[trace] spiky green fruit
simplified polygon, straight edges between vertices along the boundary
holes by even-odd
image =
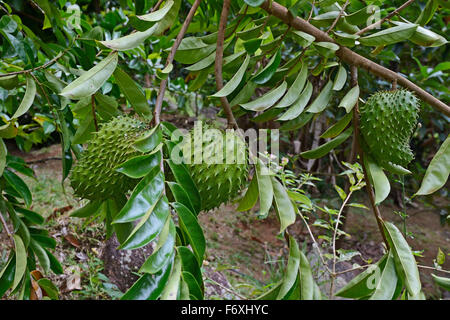
[[[420,103],[417,97],[412,93],[403,89],[398,90],[378,92],[372,95],[360,109],[361,117],[360,126],[362,135],[372,157],[382,166],[388,171],[392,171],[397,167],[406,167],[413,160],[414,156],[409,144],[412,135],[417,124],[417,120]]]
[[[100,129],[90,143],[73,169],[70,177],[71,183],[76,195],[83,198],[93,200],[101,200],[112,198],[133,188],[139,180],[130,178],[116,171],[116,167],[131,158],[140,154],[139,152],[132,147],[135,140],[142,134],[146,127],[141,121],[129,117],[119,116],[102,125]]]
[[[232,130],[225,132],[221,130],[208,128],[206,126],[202,128],[202,133],[194,129],[191,133],[191,160],[187,165],[193,179],[198,189],[202,203],[202,210],[207,211],[218,207],[222,204],[228,202],[238,194],[247,181],[248,173],[247,150],[245,142]]]

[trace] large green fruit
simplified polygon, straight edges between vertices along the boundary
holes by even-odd
[[[387,170],[392,171],[396,168],[405,167],[413,160],[414,156],[410,147],[409,142],[417,124],[417,120],[420,103],[414,94],[404,89],[378,92],[372,95],[360,109],[361,117],[361,132],[368,149],[369,154],[382,166]]]
[[[202,127],[203,134],[193,134],[195,130],[191,131],[191,161],[187,165],[193,179],[199,191],[202,203],[202,210],[207,211],[220,206],[222,203],[226,203],[236,196],[241,189],[246,184],[248,176],[247,150],[245,142],[233,131],[229,131],[228,134],[221,130]],[[196,159],[201,159],[201,163],[196,163]],[[198,156],[202,154],[201,158]]]
[[[141,154],[132,147],[134,142],[144,131],[146,127],[144,123],[136,119],[120,116],[102,125],[100,129],[96,134],[72,171],[70,179],[71,183],[76,195],[86,199],[95,200],[102,200],[115,197],[116,195],[124,193],[133,188],[139,180],[130,178],[120,173],[115,171],[116,167],[131,158]]]

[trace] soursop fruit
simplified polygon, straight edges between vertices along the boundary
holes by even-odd
[[[383,167],[387,170],[396,173],[409,172],[404,168],[415,158],[409,144],[412,135],[417,124],[417,120],[420,103],[418,98],[412,93],[403,89],[399,90],[378,92],[372,95],[360,109],[361,118],[360,121],[360,127],[368,153]]]
[[[119,116],[102,125],[100,129],[90,143],[88,147],[83,153],[76,165],[72,170],[70,180],[76,195],[83,198],[93,200],[101,200],[112,198],[118,194],[122,194],[135,187],[139,180],[130,178],[116,171],[116,167],[131,158],[141,153],[132,147],[134,141],[146,130],[146,125],[142,122],[136,119],[124,116]]]
[[[245,142],[233,131],[226,132],[204,126],[201,131],[191,130],[190,151],[191,160],[187,162],[187,166],[198,189],[201,198],[203,211],[208,211],[230,201],[246,184],[248,176],[247,150]]]

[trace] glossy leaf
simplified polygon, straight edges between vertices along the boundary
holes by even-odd
[[[132,79],[128,74],[118,67],[114,72],[115,81],[119,87],[121,91],[125,96],[130,103],[134,110],[138,113],[144,116],[151,116],[151,110],[144,93],[142,89],[137,82]]]
[[[252,7],[258,7],[265,1],[263,0],[244,0],[245,3]]]
[[[226,83],[224,87],[212,96],[215,97],[225,97],[231,94],[238,86],[245,74],[247,68],[250,61],[250,57],[251,56],[247,55],[243,63],[239,69],[230,80]]]
[[[436,284],[448,291],[450,291],[450,278],[440,277],[433,274],[431,274],[433,279]]]
[[[387,258],[385,266],[381,274],[373,294],[371,295],[370,300],[391,300],[393,296],[396,289],[397,281],[398,281],[396,272],[395,267],[394,258],[392,252],[389,252]]]
[[[417,265],[411,249],[401,233],[396,226],[389,222],[384,222],[386,234],[394,256],[396,269],[398,274],[403,280],[410,295],[415,296],[421,291],[421,285],[419,273]]]
[[[332,91],[333,83],[330,79],[330,81],[328,81],[314,101],[312,102],[310,106],[307,110],[307,112],[314,113],[318,113],[326,109],[332,97]]]
[[[175,209],[177,213],[179,218],[180,226],[187,236],[190,244],[197,258],[199,265],[201,265],[205,251],[206,247],[206,243],[204,235],[195,215],[185,206],[181,203],[175,202],[170,205]]]
[[[305,125],[314,117],[314,113],[301,113],[297,118],[290,120],[283,124],[280,128],[281,131],[288,131],[297,130],[301,128]]]
[[[27,254],[25,246],[21,238],[16,234],[13,235],[14,240],[15,250],[16,261],[15,268],[14,278],[11,290],[14,291],[14,290],[19,284],[23,277],[26,270],[27,264]]]
[[[2,298],[5,293],[11,286],[13,284],[15,271],[15,256],[13,253],[3,268],[0,272],[0,298],[1,296]]]
[[[352,87],[343,98],[339,104],[339,108],[340,107],[346,108],[345,109],[348,114],[351,111],[358,101],[360,92],[359,85]]]
[[[289,106],[293,104],[299,97],[304,87],[307,80],[308,70],[307,63],[303,62],[301,70],[294,81],[291,86],[283,97],[280,101],[275,107],[276,108],[284,108]]]
[[[48,256],[46,253],[45,249],[40,246],[36,241],[32,240],[30,242],[30,246],[33,251],[38,258],[39,262],[40,265],[44,273],[46,274],[49,272],[50,268],[50,261]]]
[[[315,284],[309,262],[307,258],[301,250],[299,255],[300,259],[299,273],[300,285],[300,300],[313,300],[315,291]]]
[[[170,275],[172,267],[173,260],[168,263],[159,271],[155,274],[149,274],[147,273],[140,277],[133,285],[121,298],[121,300],[155,300],[159,298],[165,287]]]
[[[156,167],[160,165],[161,159],[161,152],[159,151],[152,154],[133,157],[122,164],[115,171],[125,174],[127,176],[135,179],[144,177],[149,173]]]
[[[24,181],[17,175],[11,171],[7,169],[5,169],[3,173],[3,175],[11,187],[20,194],[20,195],[24,200],[27,207],[31,205],[32,200],[32,196],[30,191],[28,187]]]
[[[264,68],[257,74],[251,79],[254,83],[261,84],[263,84],[269,81],[275,73],[281,61],[281,50],[278,50],[276,54],[272,57]]]
[[[161,147],[162,139],[162,132],[159,126],[156,126],[134,141],[133,146],[133,148],[143,153],[145,153],[150,152],[155,150],[159,147]]]
[[[438,190],[443,187],[448,179],[450,171],[450,134],[443,143],[429,164],[419,190],[417,191],[416,195],[425,195],[430,194]]]
[[[283,299],[287,296],[291,289],[294,285],[296,281],[299,270],[300,262],[300,251],[297,243],[295,239],[291,236],[289,236],[289,257],[286,269],[281,286],[276,299],[279,300]]]
[[[345,129],[352,119],[353,115],[352,113],[348,113],[337,122],[326,130],[320,137],[321,138],[325,139],[329,138],[333,138],[337,136]]]
[[[12,117],[12,119],[17,118],[26,113],[29,109],[33,103],[36,93],[36,86],[35,82],[31,76],[27,76],[27,82],[25,94],[19,106]]]
[[[203,283],[202,274],[199,263],[195,256],[193,252],[186,247],[182,246],[181,246],[177,248],[178,253],[181,258],[183,267],[183,271],[186,271],[192,274],[200,287],[202,292],[203,292]]]
[[[155,11],[148,14],[137,16],[138,19],[150,22],[155,22],[159,21],[164,18],[165,15],[167,14],[174,4],[174,0],[170,0],[166,1],[163,7],[158,10]]]
[[[121,223],[132,222],[145,216],[150,211],[151,212],[158,201],[163,190],[164,184],[164,178],[159,167],[155,167],[149,174],[140,181],[134,189],[129,199],[125,205],[117,215],[113,222],[114,223]]]
[[[407,40],[413,35],[416,30],[418,26],[417,24],[404,24],[406,25],[395,26],[375,33],[365,37],[361,37],[359,40],[362,45],[367,46],[376,46],[387,45]]]
[[[127,250],[140,248],[144,246],[155,239],[161,231],[170,213],[167,197],[162,196],[155,205],[147,210],[141,220],[136,225],[126,240],[121,244],[119,248]]]
[[[167,264],[174,250],[176,232],[175,230],[175,226],[172,219],[169,218],[159,236],[159,239],[156,247],[151,255],[147,259],[141,267],[140,272],[144,272],[153,274],[156,273],[163,268],[163,266]]]
[[[295,222],[296,218],[295,210],[293,205],[287,193],[285,188],[275,177],[271,177],[272,184],[274,193],[274,202],[279,216],[280,222],[280,233],[282,233],[287,227]]]
[[[117,65],[118,59],[118,52],[114,52],[100,62],[95,66],[89,70],[85,72],[78,78],[72,82],[61,91],[60,95],[73,99],[77,100],[91,95],[97,91],[108,79],[114,71]]]
[[[278,118],[279,121],[288,121],[296,118],[302,113],[309,101],[312,95],[313,89],[312,83],[308,81],[306,86],[303,91],[298,98],[289,109]]]
[[[344,86],[346,82],[347,78],[347,72],[344,66],[341,64],[339,68],[338,72],[334,81],[333,88],[334,91],[340,91]]]
[[[258,196],[259,195],[258,184],[256,174],[255,174],[244,196],[240,201],[238,206],[237,211],[247,211],[254,207],[254,206],[257,202]]]
[[[242,104],[241,105],[244,109],[254,111],[263,111],[272,106],[282,97],[286,90],[287,86],[286,80],[281,85],[271,90],[262,96],[250,102]]]
[[[98,41],[104,46],[113,50],[122,51],[133,49],[140,45],[157,30],[159,24],[155,24],[155,25],[145,31],[137,31],[128,35],[118,38],[110,40],[104,41]]]
[[[259,215],[262,217],[267,217],[273,201],[274,191],[270,177],[267,173],[267,167],[258,160],[255,170],[255,176],[257,180],[258,185],[260,208]]]
[[[390,192],[390,184],[388,179],[383,170],[379,165],[366,155],[364,158],[365,165],[368,175],[372,182],[375,190],[375,202],[377,205],[386,199]]]
[[[315,149],[307,151],[300,153],[300,156],[307,159],[315,159],[320,158],[324,156],[330,152],[332,150],[344,142],[350,137],[353,132],[353,127],[349,127],[349,128],[335,138],[323,144]]]
[[[301,46],[305,48],[308,47],[314,42],[315,38],[315,37],[307,33],[301,31],[295,30],[291,32],[294,36],[294,40]]]
[[[177,295],[180,285],[181,275],[182,269],[181,258],[178,256],[176,256],[174,262],[173,268],[166,286],[165,286],[164,290],[161,295],[161,300],[175,300],[177,299]]]

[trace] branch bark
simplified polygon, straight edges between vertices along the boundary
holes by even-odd
[[[173,45],[169,54],[167,58],[165,66],[167,67],[169,65],[173,62],[175,54],[188,28],[188,27],[192,20],[197,9],[200,4],[201,0],[196,0],[192,6]],[[160,124],[160,117],[165,91],[167,86],[168,78],[161,80],[160,87],[156,101],[155,105],[154,116],[154,121],[155,125]]]
[[[223,84],[222,65],[223,61],[224,41],[226,24],[229,10],[230,6],[230,0],[224,0],[223,5],[219,26],[217,39],[217,43],[215,63],[215,72],[216,86],[217,92],[223,88]],[[222,106],[227,118],[228,128],[233,127],[238,130],[238,126],[232,112],[231,107],[226,97],[221,97],[220,99]]]
[[[341,45],[340,48],[335,54],[343,61],[350,65],[365,69],[365,70],[390,82],[397,80],[398,84],[416,93],[417,96],[423,101],[448,116],[450,116],[450,107],[446,104],[433,96],[412,82],[400,75],[364,57]],[[265,1],[261,6],[266,12],[280,19],[285,23],[290,25],[297,30],[305,32],[315,37],[317,41],[330,42],[336,43],[328,34],[310,24],[306,21],[298,17],[293,19],[287,8],[273,1]]]

